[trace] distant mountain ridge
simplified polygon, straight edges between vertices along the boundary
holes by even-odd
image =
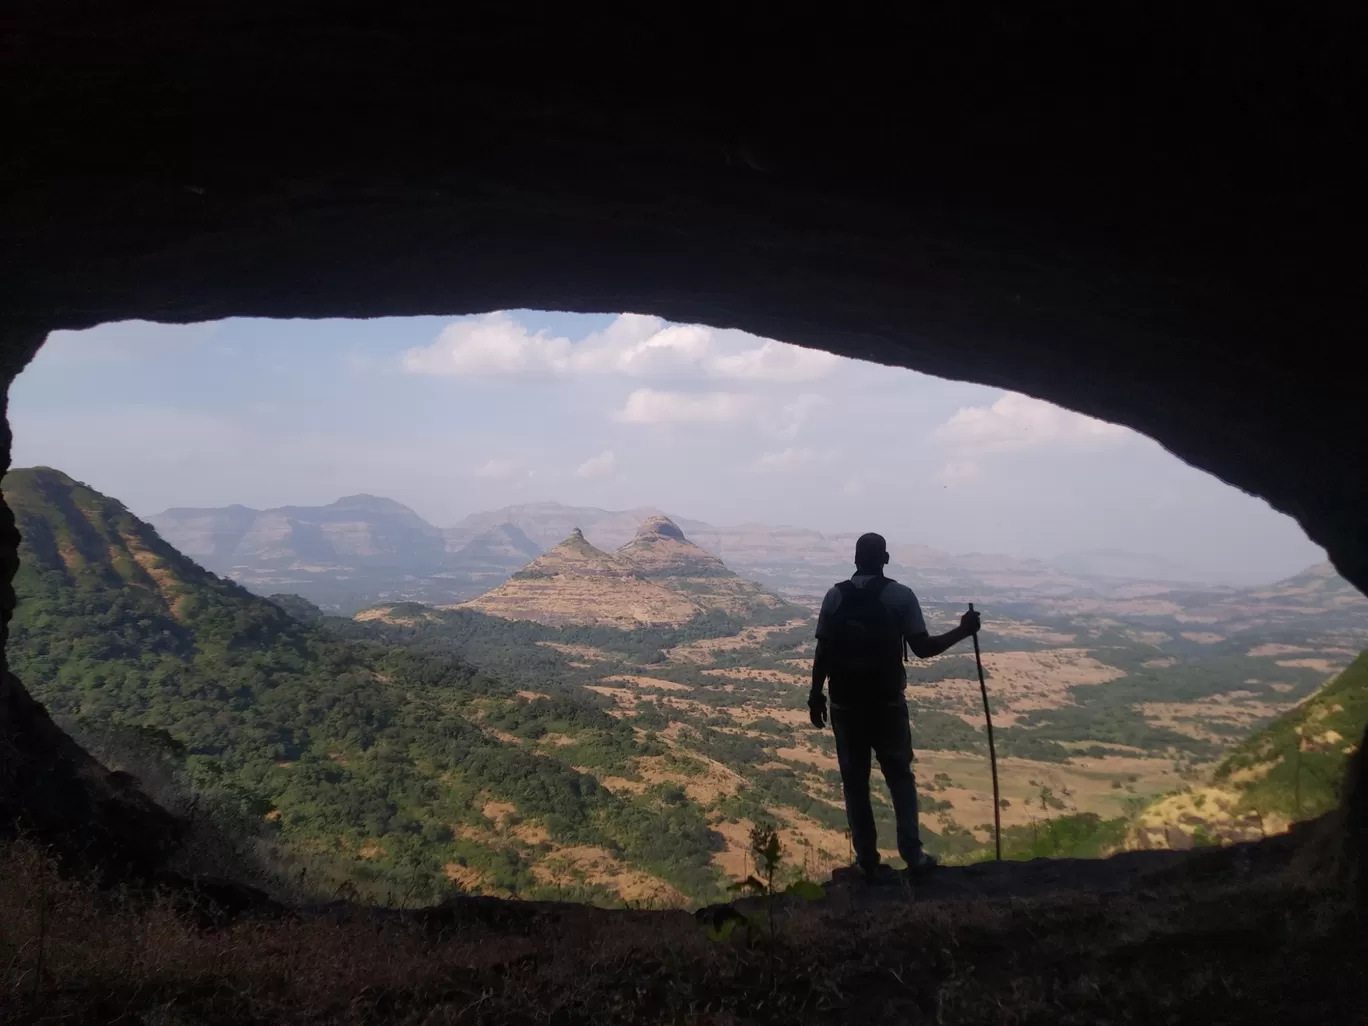
[[[147,518],[170,543],[205,566],[262,594],[297,593],[329,610],[346,613],[383,601],[414,601],[445,606],[471,599],[499,585],[536,555],[560,543],[577,527],[596,548],[609,553],[632,543],[641,522],[667,514],[654,506],[617,511],[540,501],[472,514],[451,528],[438,528],[398,501],[361,493],[324,506],[286,506],[262,511],[239,505],[217,508],[173,508]],[[952,554],[926,545],[903,543],[890,531],[891,575],[911,585],[926,600],[953,604],[968,601],[1015,604],[1022,613],[1142,613],[1146,604],[1176,606],[1165,597],[1179,591],[1206,605],[1248,591],[1184,581],[1179,563],[1159,557],[1113,550],[1077,551],[1046,561],[986,553]],[[765,524],[718,526],[684,517],[667,517],[693,544],[730,568],[791,601],[814,605],[832,582],[849,574],[856,535]],[[1304,590],[1288,597],[1304,604],[1314,593]],[[1227,616],[1230,604],[1211,615]]]
[[[446,549],[444,534],[404,505],[382,497],[363,494],[344,497],[328,505],[316,507],[286,506],[261,511],[238,505],[217,509],[172,508],[147,519],[167,541],[185,554],[212,568],[275,563],[305,562],[425,568],[445,557]]]
[[[240,505],[218,508],[171,508],[147,519],[170,544],[212,571],[231,578],[260,594],[296,593],[324,607],[346,613],[381,599],[451,602],[476,595],[497,584],[543,550],[513,523],[495,522],[456,537],[429,523],[407,506],[384,497],[360,493],[323,506],[286,506],[261,511]]]
[[[512,575],[509,580],[461,607],[508,619],[529,620],[555,626],[574,624],[631,628],[638,626],[678,626],[702,614],[719,611],[744,621],[781,619],[795,611],[784,600],[729,570],[717,557],[690,542],[679,527],[666,516],[648,516],[630,540],[611,554],[592,545],[577,526],[568,537]]]

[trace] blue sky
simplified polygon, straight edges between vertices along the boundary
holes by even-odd
[[[56,332],[10,390],[15,466],[54,465],[148,515],[170,506],[317,504],[360,491],[396,498],[443,527],[474,511],[542,499],[612,508],[650,505],[714,523],[768,522],[844,531],[869,530],[946,549],[1047,557],[1068,551],[1110,548],[1168,556],[1210,577],[1237,582],[1269,581],[1324,557],[1289,517],[1185,464],[1139,434],[1012,393],[839,358],[730,330],[667,324],[653,317],[512,311],[474,317],[307,321],[231,320],[203,325],[110,324],[83,332]]]

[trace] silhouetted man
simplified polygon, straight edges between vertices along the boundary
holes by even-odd
[[[831,687],[830,708],[852,845],[857,865],[870,881],[876,877],[880,861],[870,793],[871,751],[875,754],[891,793],[896,818],[898,850],[913,877],[935,866],[935,860],[923,851],[920,839],[910,726],[905,696],[904,643],[920,658],[932,658],[980,630],[978,612],[965,613],[959,626],[940,636],[929,636],[916,595],[907,587],[883,576],[889,558],[884,537],[871,533],[858,538],[855,555],[856,574],[827,591],[818,618],[809,707],[813,727],[825,727],[828,703],[822,689],[829,678]]]

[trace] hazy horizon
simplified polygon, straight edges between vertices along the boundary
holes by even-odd
[[[53,465],[149,516],[171,507],[317,506],[360,492],[394,499],[441,528],[475,513],[541,501],[619,511],[647,507],[719,526],[784,525],[834,534],[877,530],[904,544],[1048,560],[1074,552],[1118,551],[1158,557],[1189,567],[1196,577],[1235,584],[1276,580],[1326,558],[1289,516],[1179,460],[1145,436],[1016,393],[833,356],[730,330],[667,323],[653,317],[511,311],[478,316],[315,321],[230,320],[200,325],[111,324],[80,332],[56,332],[9,390],[15,466]]]

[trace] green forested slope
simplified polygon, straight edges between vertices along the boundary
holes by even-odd
[[[529,707],[575,730],[577,765],[647,749],[627,728],[572,692],[532,702],[516,700],[517,684],[482,672],[463,661],[337,635],[289,616],[284,609],[204,570],[174,550],[122,505],[53,469],[11,471],[3,486],[22,535],[18,610],[10,631],[9,664],[30,690],[81,737],[161,739],[158,754],[200,795],[234,809],[239,821],[362,886],[401,888],[414,899],[440,894],[453,865],[477,871],[491,886],[525,892],[548,889],[530,871],[537,854],[526,847],[489,843],[480,809],[490,801],[505,803],[542,824],[554,844],[596,846],[698,898],[712,896],[719,882],[708,858],[718,842],[694,807],[666,802],[649,793],[633,798],[616,797],[565,761],[496,737],[481,721],[490,713]],[[609,892],[573,882],[556,893],[605,898]],[[554,685],[554,668],[542,663],[537,684]]]
[[[1348,759],[1361,740],[1368,721],[1368,652],[1364,652],[1297,706],[1258,730],[1232,749],[1214,769],[1209,785],[1188,787],[1154,800],[1141,812],[1134,827],[1132,841],[1143,846],[1171,845],[1179,835],[1197,844],[1253,839],[1286,829],[1291,823],[1311,819],[1334,809],[1339,802]]]
[[[1242,806],[1265,815],[1279,814],[1296,819],[1309,818],[1335,807],[1348,756],[1359,743],[1368,724],[1368,652],[1363,653],[1305,701],[1242,742],[1221,762],[1213,775],[1216,783],[1239,790]]]

